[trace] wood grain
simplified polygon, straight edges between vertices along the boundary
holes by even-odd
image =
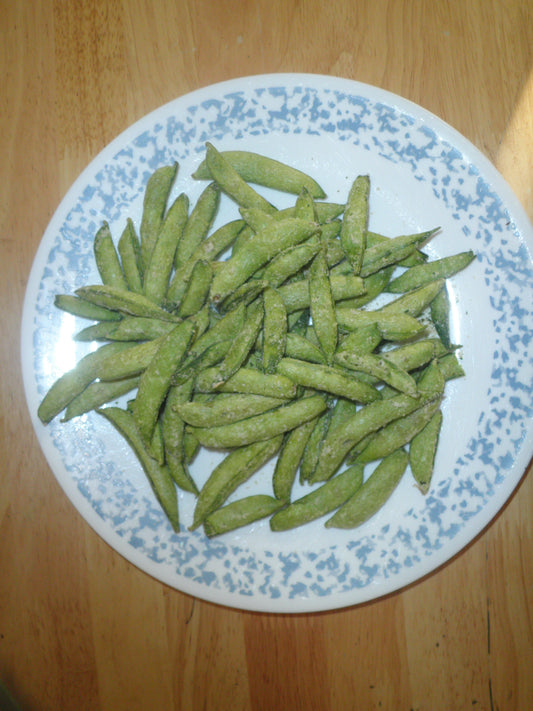
[[[239,612],[194,599],[157,582],[121,558],[84,523],[57,484],[39,448],[25,404],[20,369],[19,331],[24,292],[33,257],[47,224],[63,195],[86,165],[115,136],[146,113],[180,95],[213,82],[255,73],[307,72],[348,77],[394,91],[436,113],[472,141],[500,170],[533,220],[533,7],[529,0],[403,1],[191,0],[125,1],[97,0],[0,0],[0,147],[0,311],[1,315],[0,443],[4,452],[0,476],[0,678],[26,711],[247,710],[412,709],[434,711],[460,709],[522,711],[533,706],[533,533],[532,529],[533,481],[530,471],[502,512],[468,548],[426,579],[384,599],[345,610],[292,616]]]

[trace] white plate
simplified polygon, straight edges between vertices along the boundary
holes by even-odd
[[[37,253],[28,283],[22,326],[22,362],[27,399],[37,436],[53,472],[81,516],[121,555],[162,582],[197,597],[238,608],[274,612],[302,612],[338,608],[373,599],[400,588],[433,571],[468,544],[495,516],[517,485],[532,456],[533,229],[519,203],[492,164],[455,130],[417,105],[375,87],[327,76],[281,74],[235,79],[196,91],[165,105],[134,124],[101,152],[74,183],[48,226]],[[353,178],[360,173],[370,173],[372,183],[370,228],[390,235],[442,226],[430,247],[433,258],[472,248],[479,258],[451,282],[454,342],[461,343],[465,378],[447,384],[443,427],[431,492],[423,498],[407,475],[382,511],[354,532],[325,529],[321,520],[288,534],[273,534],[265,522],[209,541],[201,531],[189,532],[193,500],[187,493],[179,497],[183,532],[172,534],[133,455],[103,418],[92,414],[62,425],[59,417],[45,428],[36,418],[38,403],[52,382],[92,346],[74,343],[72,336],[85,323],[54,308],[53,297],[97,280],[92,251],[94,235],[105,218],[117,240],[129,215],[139,225],[146,176],[160,165],[179,160],[180,170],[174,190],[188,192],[192,204],[204,185],[189,178],[203,156],[206,139],[221,149],[240,148],[267,153],[309,172],[323,184],[330,200],[344,202]],[[208,452],[202,455],[191,471],[201,485],[217,458]],[[245,493],[269,492],[268,469],[250,481]],[[219,222],[238,215],[227,200]],[[265,191],[281,207],[289,200]]]

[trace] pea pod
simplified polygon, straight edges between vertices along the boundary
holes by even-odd
[[[287,314],[283,300],[279,294],[275,289],[268,287],[263,294],[264,317],[263,330],[263,368],[266,373],[273,373],[285,352],[288,326],[287,321]]]
[[[437,410],[428,422],[419,433],[414,436],[409,447],[409,461],[412,474],[420,490],[423,494],[427,493],[431,483],[437,446],[443,418],[441,410]]]
[[[291,492],[307,442],[315,426],[315,420],[309,420],[296,427],[286,434],[278,457],[276,461],[272,482],[274,494],[276,498],[282,501],[289,501],[291,496]]]
[[[402,478],[408,463],[408,454],[401,448],[383,459],[370,476],[363,484],[336,512],[324,525],[328,528],[343,528],[348,529],[357,527],[374,515],[388,500]]]
[[[178,315],[183,318],[194,315],[202,308],[208,298],[212,277],[212,270],[209,263],[202,261],[198,261],[193,268],[190,277],[185,293],[178,309]]]
[[[170,386],[165,402],[161,418],[161,429],[165,461],[171,475],[178,487],[186,491],[198,496],[198,488],[189,470],[185,452],[185,424],[179,415],[178,408],[179,404],[190,399],[193,389],[193,381],[189,380],[179,385]]]
[[[67,405],[62,421],[66,422],[74,418],[99,408],[123,396],[137,388],[139,380],[138,376],[132,377],[110,382],[102,381],[95,381],[90,384]]]
[[[321,348],[324,353],[327,363],[331,364],[337,346],[338,330],[332,293],[327,266],[323,249],[314,258],[310,266],[309,285],[309,304],[313,326]]]
[[[212,399],[205,402],[193,401],[183,402],[176,405],[177,412],[187,424],[198,427],[213,427],[239,421],[251,416],[265,412],[279,406],[286,401],[281,398],[270,397],[259,395],[235,393],[237,394],[218,394]]]
[[[392,280],[388,285],[387,290],[393,293],[400,293],[410,291],[425,285],[438,279],[443,279],[451,277],[467,267],[475,258],[474,252],[470,251],[460,253],[412,267],[399,276]]]
[[[178,163],[167,166],[163,166],[154,171],[149,177],[146,187],[143,200],[143,206],[140,229],[141,262],[144,270],[150,262],[153,249],[163,221],[170,192],[178,171]]]
[[[99,306],[77,296],[69,294],[60,294],[55,296],[54,301],[54,306],[68,313],[82,318],[101,321],[119,321],[122,317],[121,313],[103,306]]]
[[[366,243],[368,224],[370,180],[368,175],[360,175],[355,179],[350,190],[344,213],[340,235],[341,244],[355,275],[359,275],[363,262],[363,257],[366,247]]]
[[[361,487],[363,483],[363,465],[354,465],[341,472],[308,494],[296,500],[283,509],[273,515],[270,521],[270,527],[272,531],[285,531],[306,524],[327,514],[341,506],[354,495]]]
[[[174,315],[166,311],[148,299],[144,295],[115,287],[95,284],[83,287],[76,290],[76,294],[80,297],[94,304],[111,309],[123,314],[138,316],[159,318],[163,320],[176,322],[180,320]]]
[[[175,484],[166,466],[158,463],[152,456],[150,450],[146,445],[136,428],[133,416],[129,411],[116,407],[109,407],[98,410],[98,413],[105,417],[129,443],[140,462],[148,478],[154,492],[174,531],[180,530],[177,494]]]
[[[125,276],[113,241],[108,223],[104,222],[102,226],[98,231],[95,237],[93,247],[96,265],[103,283],[113,285],[124,289],[128,288]]]
[[[267,495],[258,494],[246,497],[230,503],[212,512],[204,521],[204,531],[208,537],[220,535],[251,524],[270,516],[278,510],[283,504],[278,499]]]
[[[142,293],[143,287],[141,253],[140,243],[131,218],[128,218],[124,229],[119,239],[117,247],[128,289],[138,293]]]
[[[273,438],[290,430],[308,420],[315,418],[327,408],[326,400],[321,395],[313,395],[312,397],[297,399],[268,412],[253,416],[241,421],[211,428],[192,428],[192,432],[203,446],[219,449],[238,447]]]
[[[210,183],[203,191],[199,197],[187,220],[178,242],[174,260],[174,266],[177,270],[190,259],[208,234],[218,211],[220,200],[220,189],[216,184]]]
[[[217,388],[218,392],[246,393],[293,399],[297,393],[297,387],[291,379],[278,373],[270,374],[263,373],[250,367],[241,367]],[[198,391],[211,392],[213,388],[213,378],[208,371],[199,373],[196,379],[195,387]]]
[[[191,531],[201,525],[210,514],[224,504],[228,497],[276,454],[282,442],[282,436],[277,436],[273,438],[239,447],[228,454],[213,470],[200,491],[197,499],[193,515]]]
[[[358,353],[354,351],[344,351],[336,354],[335,360],[338,364],[356,371],[360,371],[371,376],[377,380],[381,381],[400,391],[415,397],[417,396],[417,386],[415,381],[411,375],[406,371],[387,358],[387,354],[382,355],[378,355],[370,353]]]
[[[425,243],[440,229],[436,228],[425,232],[395,237],[386,242],[377,244],[365,250],[364,256],[360,272],[361,276],[366,277],[392,264],[396,264],[409,255],[420,246]]]

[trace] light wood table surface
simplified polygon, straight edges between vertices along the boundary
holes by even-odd
[[[495,521],[461,554],[422,581],[378,601],[339,611],[291,616],[243,612],[196,600],[156,581],[124,560],[96,535],[68,501],[46,463],[31,426],[22,388],[19,345],[22,303],[30,268],[40,239],[59,202],[77,176],[111,139],[146,113],[191,90],[233,77],[272,72],[310,72],[356,79],[398,93],[440,116],[474,143],[501,171],[533,219],[533,5],[531,0],[481,0],[449,1],[315,0],[151,0],[0,0],[0,261],[1,277],[0,654],[0,679],[26,711],[303,710],[524,710],[533,708],[533,477],[530,471]]]

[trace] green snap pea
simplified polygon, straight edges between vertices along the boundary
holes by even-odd
[[[175,484],[166,466],[160,464],[152,457],[150,449],[146,446],[135,425],[133,416],[129,411],[116,407],[107,407],[96,411],[107,419],[129,443],[140,462],[146,474],[154,492],[174,531],[178,532],[180,527],[177,494]]]
[[[123,396],[137,388],[139,381],[139,376],[134,376],[130,378],[125,378],[118,381],[95,381],[90,384],[67,405],[62,421],[66,422],[74,418],[99,408]]]
[[[286,531],[322,517],[340,507],[353,496],[361,487],[363,483],[363,465],[353,465],[334,477],[311,492],[293,502],[286,507],[274,514],[270,520],[271,531]]]
[[[144,195],[140,229],[141,256],[143,271],[150,262],[153,249],[163,221],[170,192],[178,171],[178,163],[172,165],[164,166],[154,171],[149,177]]]
[[[211,513],[222,506],[231,494],[274,456],[280,448],[283,439],[280,435],[273,438],[239,447],[228,454],[213,470],[200,492],[196,501],[191,528],[193,530],[200,526]]]
[[[429,306],[436,296],[444,287],[444,280],[438,279],[411,291],[398,297],[381,308],[381,312],[397,313],[401,312],[406,313],[416,318]]]
[[[100,376],[102,366],[110,356],[120,355],[132,347],[130,343],[111,343],[104,345],[80,359],[74,368],[66,372],[53,383],[41,402],[38,409],[38,418],[45,424],[49,423],[57,415],[65,409],[70,402],[84,390],[94,380]]]
[[[438,335],[445,347],[452,348],[450,332],[450,305],[448,292],[446,288],[442,288],[434,297],[430,304],[430,316],[433,324]]]
[[[54,301],[54,305],[61,310],[76,316],[87,319],[101,321],[119,321],[123,316],[115,310],[111,310],[105,307],[96,305],[77,296],[69,294],[60,294],[55,296]]]
[[[117,322],[111,321],[102,321],[89,326],[76,333],[74,336],[74,340],[80,342],[86,342],[106,340],[117,340],[112,338],[112,337],[117,328]]]
[[[314,258],[310,266],[309,285],[309,302],[311,316],[315,333],[318,339],[321,349],[324,353],[327,363],[331,364],[337,346],[338,330],[333,296],[324,252],[320,251]]]
[[[273,206],[247,183],[238,173],[225,158],[211,143],[206,143],[206,161],[211,177],[227,195],[231,197],[236,203],[242,207],[258,207],[269,213],[275,212],[276,208]]]
[[[264,312],[263,306],[261,302],[255,302],[246,311],[246,316],[240,333],[236,336],[224,358],[219,365],[203,371],[203,382],[208,383],[207,390],[213,390],[217,388],[227,381],[231,376],[235,374],[244,363],[255,344],[263,322]]]
[[[368,225],[369,205],[370,179],[368,175],[361,175],[355,179],[350,190],[344,213],[340,235],[341,244],[348,260],[352,267],[354,274],[359,275],[363,262],[363,256],[365,251]]]
[[[406,267],[407,268],[418,264],[422,264],[427,261],[428,257],[425,253],[417,249],[415,250],[408,256],[398,262],[398,266]],[[376,244],[386,242],[391,238],[371,231],[367,231],[367,247],[371,247]]]
[[[240,499],[212,512],[204,521],[204,530],[208,538],[226,533],[251,524],[262,519],[269,517],[278,510],[283,504],[278,499],[267,495],[257,494]]]
[[[124,229],[119,239],[117,247],[127,285],[130,290],[138,293],[142,293],[143,289],[141,251],[139,239],[136,233],[132,219],[128,218]]]
[[[96,265],[103,283],[126,289],[128,288],[127,284],[118,254],[112,239],[110,228],[108,223],[105,221],[96,234],[94,241],[93,247]]]
[[[213,303],[217,304],[235,290],[276,255],[289,247],[304,241],[313,235],[319,229],[315,223],[295,218],[288,218],[280,222],[274,221],[264,229],[256,233],[239,249],[237,253],[221,264],[214,274],[211,291],[211,296]]]
[[[137,394],[135,399],[134,414],[135,422],[142,438],[146,443],[151,440],[161,407],[172,383],[173,376],[184,356],[195,332],[195,324],[191,321],[185,321],[176,326],[170,333],[164,336],[156,353],[141,377]]]
[[[351,297],[346,296],[340,306],[356,310],[372,302],[385,291],[386,287],[390,280],[395,268],[394,266],[390,266],[379,271],[363,279],[362,287],[360,292]],[[336,275],[333,275],[332,280],[334,280]]]
[[[269,287],[264,291],[263,298],[264,313],[263,334],[263,368],[266,373],[274,373],[279,362],[284,355],[286,347],[288,325],[287,320],[287,314],[283,300],[279,294],[275,289]]]
[[[412,439],[428,422],[440,406],[440,399],[428,403],[402,418],[390,423],[381,429],[371,440],[357,457],[357,462],[366,463],[380,459],[409,443]]]
[[[162,223],[153,246],[149,263],[145,266],[143,290],[146,297],[158,305],[162,305],[166,297],[174,259],[178,244],[181,239],[188,216],[189,199],[183,192],[176,199],[170,207]]]
[[[289,400],[295,398],[297,393],[297,387],[292,380],[278,373],[272,374],[266,374],[252,368],[246,367],[242,367],[216,389],[220,392],[248,393],[268,396],[279,397]],[[195,387],[201,391],[210,392],[209,379],[205,380],[202,372],[197,376]]]
[[[316,364],[289,358],[283,358],[278,365],[277,372],[289,378],[299,385],[319,391],[325,392],[338,396],[348,398],[361,403],[368,403],[380,398],[379,391],[373,386],[360,380],[351,374],[338,368],[326,365]]]
[[[352,351],[344,351],[336,353],[335,360],[338,364],[353,370],[362,372],[369,375],[378,380],[383,382],[400,391],[415,397],[417,396],[417,386],[415,381],[409,373],[389,360],[386,354],[380,355],[369,353],[359,353]]]
[[[315,418],[326,409],[327,403],[321,395],[314,395],[310,397],[297,399],[268,412],[253,416],[238,422],[211,428],[192,428],[193,433],[204,446],[217,449],[224,449],[243,446],[255,442],[273,438],[286,432],[305,421]]]
[[[156,318],[133,316],[125,316],[115,325],[113,330],[109,332],[108,337],[110,340],[125,341],[136,341],[153,340],[168,333],[174,328],[176,324],[170,321],[166,321]]]
[[[279,287],[279,291],[284,301],[288,313],[305,309],[310,306],[310,298],[309,279],[305,278],[285,284]],[[347,299],[362,294],[364,290],[363,280],[356,276],[348,277],[344,275],[335,275],[330,278],[330,285],[332,296],[334,301]],[[337,305],[342,308],[343,300]]]
[[[393,293],[403,293],[425,285],[438,279],[445,279],[451,277],[466,268],[475,258],[474,252],[470,251],[467,251],[412,267],[391,281],[388,285],[387,290]]]
[[[341,306],[336,309],[337,324],[344,329],[352,331],[368,325],[375,324],[382,334],[383,339],[391,341],[406,341],[421,335],[425,330],[425,326],[407,312],[378,310],[374,311],[368,310],[355,311],[350,308]]]
[[[410,255],[413,251],[426,242],[440,229],[438,228],[424,232],[410,235],[402,235],[391,239],[386,242],[380,243],[366,249],[364,255],[360,273],[361,276],[366,277],[379,270],[392,264],[396,264],[401,260]]]
[[[178,315],[183,318],[194,315],[203,307],[207,300],[211,284],[212,276],[212,270],[209,262],[198,261],[193,268],[190,277],[185,293],[178,309]]]
[[[314,426],[305,446],[300,463],[300,483],[310,480],[315,469],[318,461],[321,447],[329,427],[331,416],[331,411],[329,408],[317,418]]]
[[[265,268],[262,277],[269,285],[275,288],[279,287],[290,277],[297,273],[310,262],[320,249],[321,245],[318,239],[311,238],[308,241],[289,248],[273,258]]]
[[[384,458],[365,482],[336,512],[324,525],[328,528],[354,528],[362,524],[379,511],[390,497],[404,475],[408,462],[408,455],[405,451],[400,449]]]
[[[291,497],[291,492],[300,464],[306,445],[315,426],[315,420],[309,420],[296,427],[286,434],[278,457],[276,461],[272,482],[274,494],[276,498],[282,501],[289,501]]]
[[[140,375],[148,366],[155,355],[165,336],[164,335],[149,341],[137,343],[125,342],[116,342],[110,345],[121,346],[128,346],[126,350],[113,352],[102,360],[97,376],[102,380],[109,381]]]
[[[118,311],[118,312],[130,315],[148,317],[152,317],[175,322],[179,320],[176,316],[166,311],[158,306],[141,294],[106,285],[100,285],[99,284],[82,287],[76,290],[76,294],[80,297],[94,304]]]
[[[412,474],[420,490],[423,494],[427,493],[430,487],[432,477],[437,446],[443,418],[441,410],[437,410],[428,422],[419,433],[414,436],[410,443],[409,450],[409,461]]]
[[[260,154],[247,151],[231,150],[221,152],[221,154],[241,177],[245,181],[266,187],[298,195],[305,189],[315,198],[320,199],[325,197],[324,191],[314,179],[305,173],[285,163]],[[209,179],[213,177],[210,171],[207,160],[204,160],[192,176],[197,179]]]
[[[198,488],[189,470],[188,464],[185,453],[185,422],[181,419],[178,409],[180,403],[188,401],[193,393],[193,381],[189,380],[179,385],[172,385],[169,390],[164,405],[161,420],[161,428],[165,461],[172,477],[179,488],[197,496]]]
[[[199,197],[189,216],[177,245],[174,262],[174,266],[177,270],[190,259],[199,246],[207,236],[219,209],[220,199],[220,188],[214,183],[210,183],[203,191]]]
[[[382,335],[376,323],[371,323],[345,335],[339,345],[338,352],[340,354],[344,352],[352,352],[361,354],[370,353],[379,345],[382,340]]]
[[[279,406],[284,403],[286,399],[249,394],[233,393],[231,394],[218,394],[211,400],[205,402],[191,401],[179,403],[176,407],[180,416],[187,424],[198,427],[213,427],[231,423],[265,412]]]
[[[321,349],[307,338],[295,332],[288,332],[286,337],[285,356],[294,359],[307,361],[313,363],[326,364],[326,359]]]

